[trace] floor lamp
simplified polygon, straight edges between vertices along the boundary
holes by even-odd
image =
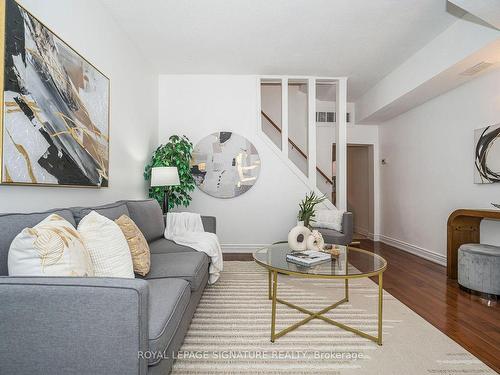
[[[164,187],[163,213],[166,214],[168,211],[168,204],[169,186],[175,186],[180,185],[180,182],[177,167],[153,167],[151,177],[151,187]]]

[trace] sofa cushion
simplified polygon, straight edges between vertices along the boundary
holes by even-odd
[[[127,206],[124,202],[116,202],[114,203],[92,207],[73,207],[69,209],[73,212],[77,225],[81,219],[88,215],[92,210],[103,216],[113,221],[117,219],[123,215],[129,216],[129,212]]]
[[[182,253],[158,254],[151,254],[151,269],[145,278],[149,280],[163,278],[180,278],[190,282],[191,290],[196,291],[202,286],[201,284],[204,277],[208,271],[209,258],[205,253],[197,252],[184,252]]]
[[[190,299],[190,290],[189,283],[183,279],[170,278],[166,279],[158,279],[148,280],[149,288],[149,297],[148,301],[149,309],[149,350],[153,352],[163,352],[168,346],[182,320]],[[149,365],[153,365],[161,360],[161,358],[155,359],[154,356],[149,361]],[[166,353],[168,356],[172,353]]]
[[[149,200],[131,201],[124,201],[127,205],[130,214],[128,215],[136,224],[144,235],[148,242],[164,237],[165,226],[162,209],[160,207],[157,201],[153,199],[147,199]]]
[[[69,209],[56,209],[37,213],[14,213],[0,214],[0,276],[8,276],[8,271],[7,262],[9,248],[14,238],[25,228],[34,226],[39,223],[52,214],[56,214],[60,216],[76,227],[76,223],[72,213]]]
[[[189,247],[177,244],[170,240],[164,238],[160,238],[149,243],[150,252],[153,254],[156,253],[160,254],[161,253],[169,253],[190,252],[195,252],[195,250]]]
[[[12,242],[8,254],[8,268],[9,276],[54,276],[79,277],[94,276],[94,271],[89,252],[77,230],[66,220],[58,215],[52,214],[33,227],[23,229]]]

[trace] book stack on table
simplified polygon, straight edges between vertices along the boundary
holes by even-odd
[[[287,253],[286,257],[286,261],[293,263],[303,266],[311,266],[333,260],[330,254],[324,252],[309,250],[304,251]]]

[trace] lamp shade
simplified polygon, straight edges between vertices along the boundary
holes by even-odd
[[[169,186],[180,185],[180,182],[177,167],[153,167],[151,177],[151,187],[160,186]]]

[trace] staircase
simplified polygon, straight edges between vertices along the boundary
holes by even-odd
[[[303,182],[310,190],[314,191],[319,195],[325,195],[327,198],[324,203],[328,208],[334,208],[335,194],[333,190],[334,182],[327,172],[323,170],[316,165],[317,178],[316,179],[317,186],[312,185],[307,175],[308,156],[304,150],[292,139],[288,137],[288,158],[285,158],[280,148],[275,141],[277,137],[281,138],[282,134],[282,128],[265,112],[261,109],[261,117],[262,125],[260,134],[274,150],[280,155],[282,159],[287,165]]]
[[[258,96],[258,132],[262,139],[309,190],[326,196],[325,207],[347,210],[347,77],[277,76],[262,76],[257,78]],[[326,110],[337,114],[333,126],[327,127],[318,124],[322,117],[317,117],[317,110],[321,113]],[[335,159],[332,158],[332,144],[336,144]],[[335,160],[336,175],[332,179],[333,171],[332,160]]]

